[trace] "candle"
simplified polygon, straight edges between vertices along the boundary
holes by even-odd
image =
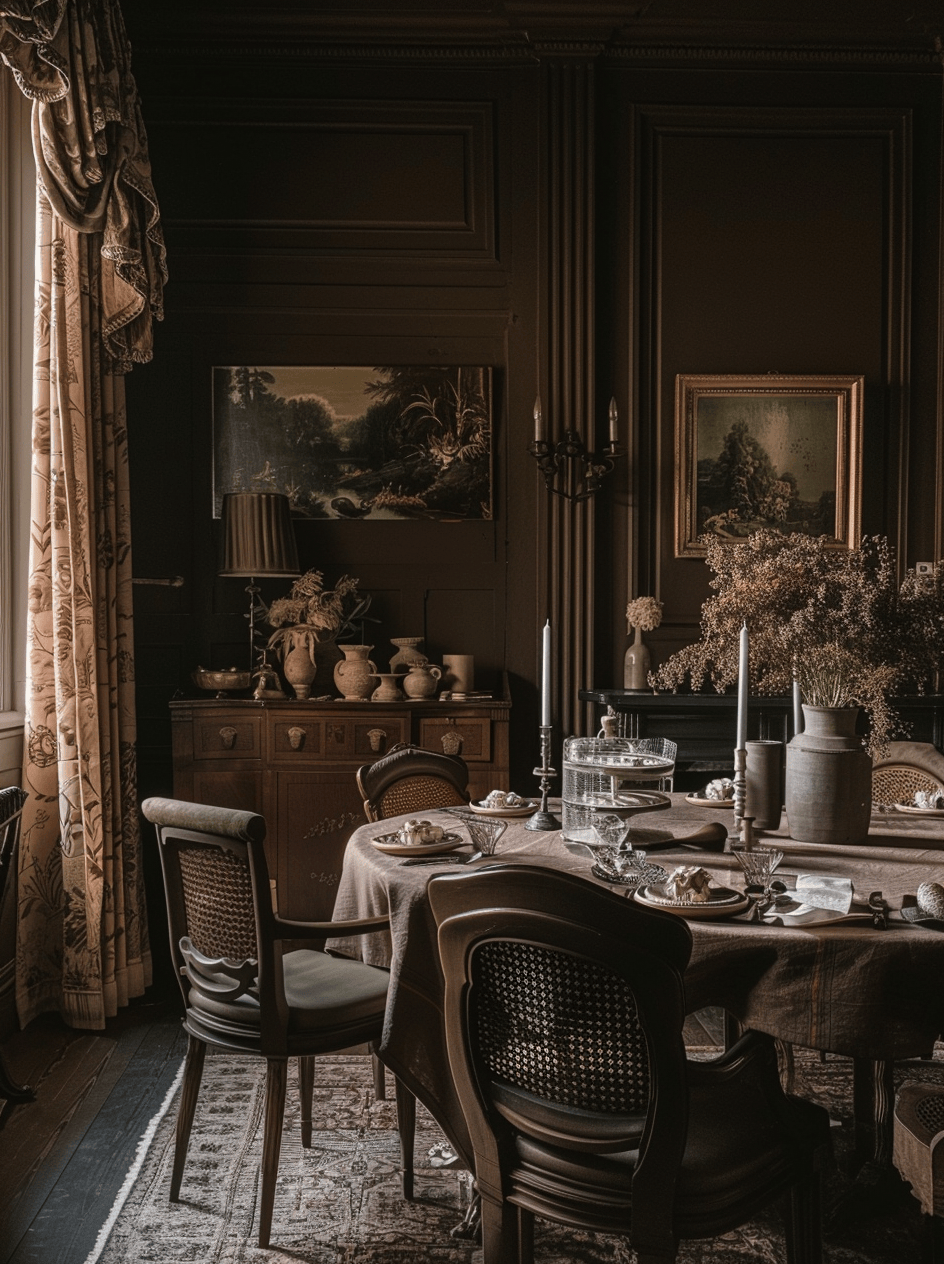
[[[551,716],[551,627],[548,619],[543,629],[542,648],[541,703],[541,727],[551,727]]]
[[[803,730],[803,720],[800,689],[798,679],[794,676],[792,684],[794,734],[800,734]]]
[[[609,405],[609,440],[611,444],[615,445],[617,441],[617,433],[618,413],[615,398],[611,397]]]
[[[534,439],[535,443],[541,443],[544,439],[544,427],[540,397],[538,396],[535,400],[533,412],[534,422]]]
[[[749,641],[746,620],[742,626],[740,634],[738,682],[737,725],[736,750],[746,750],[748,693],[749,691]]]

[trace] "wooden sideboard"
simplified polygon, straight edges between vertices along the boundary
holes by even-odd
[[[277,887],[280,914],[293,919],[330,918],[346,842],[353,829],[364,822],[363,805],[355,783],[356,768],[379,758],[398,742],[411,742],[428,749],[461,755],[469,767],[472,797],[482,797],[493,789],[509,789],[509,700],[364,702],[231,699],[172,700],[171,707],[175,796],[185,800],[259,812],[267,819],[267,856]]]
[[[696,790],[715,777],[733,774],[733,750],[735,738],[737,701],[736,694],[693,694],[647,693],[625,690],[580,690],[579,699],[597,704],[603,712],[610,706],[620,717],[620,734],[631,737],[664,737],[677,742],[675,789]],[[944,695],[925,695],[896,698],[891,703],[908,730],[907,737],[911,740],[931,743],[944,751]],[[788,697],[751,696],[748,701],[748,737],[787,742],[793,735],[792,700]],[[867,718],[863,711],[860,721],[863,731]]]

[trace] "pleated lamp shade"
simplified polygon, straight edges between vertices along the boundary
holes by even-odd
[[[225,577],[298,576],[299,570],[296,541],[291,523],[288,498],[285,494],[264,492],[225,493],[222,510],[224,545],[223,567],[218,574]]]

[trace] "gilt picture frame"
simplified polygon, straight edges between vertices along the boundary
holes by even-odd
[[[678,374],[675,385],[675,557],[704,557],[709,536],[738,544],[760,528],[825,537],[838,548],[857,548],[861,537],[861,488],[863,375],[722,375]]]
[[[293,517],[315,519],[403,520],[418,519],[449,521],[492,519],[493,498],[492,437],[492,368],[481,366],[213,366],[213,516],[220,517],[225,492],[274,491],[288,494]]]

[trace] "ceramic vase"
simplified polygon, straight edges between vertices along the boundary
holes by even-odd
[[[368,699],[373,691],[373,676],[376,671],[376,665],[367,657],[374,647],[360,644],[342,644],[337,647],[344,656],[335,666],[333,672],[334,681],[343,697],[350,700],[361,700]]]
[[[419,649],[423,642],[423,637],[408,637],[404,638],[392,638],[390,643],[397,647],[397,651],[390,661],[390,672],[404,673],[414,664],[427,662],[426,656]]]
[[[283,673],[287,682],[298,699],[306,699],[310,696],[311,686],[317,674],[317,667],[307,643],[301,638],[292,638],[291,647],[283,657]]]
[[[623,688],[628,691],[651,692],[648,680],[651,664],[649,650],[642,638],[641,628],[637,625],[634,629],[634,639],[625,652],[624,661],[624,669]]]
[[[837,845],[861,843],[868,835],[872,798],[871,787],[872,761],[855,731],[859,707],[831,708],[803,704],[804,731],[794,736],[786,747],[785,802],[791,837],[799,841]]]
[[[404,697],[396,682],[402,677],[400,673],[375,673],[371,674],[373,679],[378,679],[381,683],[373,690],[370,700],[380,702],[397,701]]]
[[[425,663],[420,664],[413,664],[404,678],[402,684],[403,691],[408,698],[417,699],[431,698],[435,695],[442,673],[439,667]]]

